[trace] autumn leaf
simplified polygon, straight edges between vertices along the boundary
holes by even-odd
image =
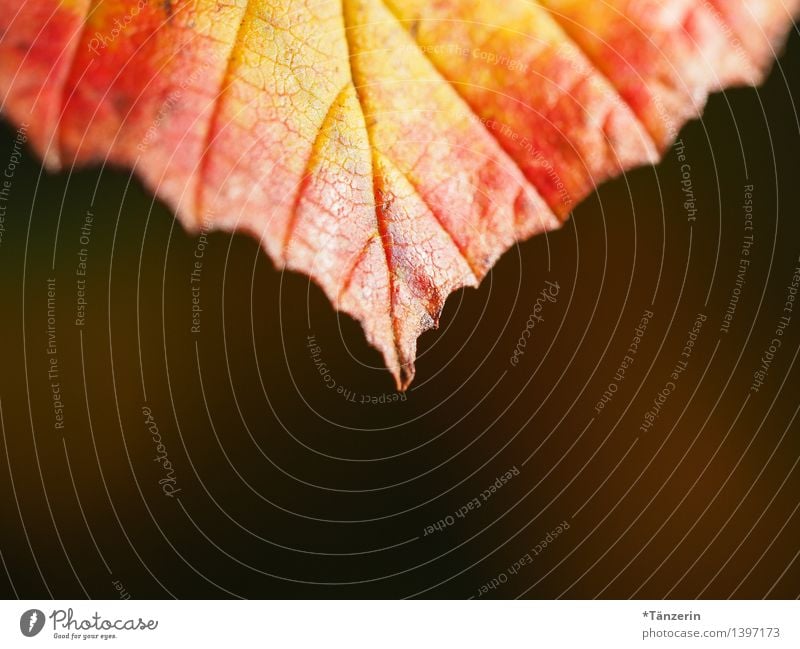
[[[0,22],[0,85],[4,111],[14,123],[27,123],[31,144],[53,170],[105,160],[132,168],[190,229],[244,230],[256,236],[277,265],[308,274],[322,287],[335,307],[358,319],[403,390],[413,378],[417,336],[436,325],[447,295],[461,286],[476,286],[506,248],[537,233],[556,228],[599,183],[631,167],[656,161],[686,120],[699,114],[709,93],[730,85],[758,83],[773,59],[800,4],[800,0],[232,0],[5,0]]]

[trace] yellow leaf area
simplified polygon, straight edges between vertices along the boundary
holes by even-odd
[[[125,0],[12,0],[0,18],[0,84],[5,112],[17,123],[29,123],[31,143],[51,168],[105,160],[133,167],[148,186],[172,206],[187,228],[244,230],[256,236],[277,265],[305,273],[319,283],[335,307],[358,319],[402,390],[413,380],[417,336],[437,324],[446,296],[461,286],[475,286],[514,242],[557,227],[599,183],[631,167],[656,161],[686,120],[699,114],[709,93],[729,85],[757,83],[780,46],[800,0],[495,0]]]

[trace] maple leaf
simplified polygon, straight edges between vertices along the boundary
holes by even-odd
[[[798,0],[269,0],[5,0],[0,22],[0,85],[4,112],[16,123],[28,123],[31,144],[51,169],[106,160],[131,167],[191,231],[206,228],[248,231],[258,238],[276,264],[312,276],[336,307],[360,321],[370,342],[381,351],[401,390],[413,379],[417,336],[436,324],[447,295],[461,286],[476,286],[498,258],[513,243],[559,226],[577,203],[603,181],[631,167],[656,161],[686,120],[699,114],[710,91],[760,81],[800,5]]]

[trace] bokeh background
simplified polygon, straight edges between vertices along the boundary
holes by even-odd
[[[357,324],[334,312],[319,289],[303,277],[277,271],[251,238],[215,233],[204,240],[188,235],[127,171],[105,167],[49,174],[27,150],[14,169],[0,244],[0,413],[0,593],[8,598],[400,597],[575,598],[680,597],[797,598],[800,594],[800,449],[799,396],[800,305],[796,307],[758,393],[750,387],[777,327],[800,255],[800,126],[796,103],[800,82],[800,37],[796,34],[763,88],[732,90],[712,98],[703,119],[688,125],[661,165],[634,171],[606,185],[579,207],[563,230],[523,243],[504,256],[479,290],[467,289],[450,297],[439,330],[422,336],[416,380],[402,399]],[[670,378],[698,313],[706,317],[685,369],[648,430],[640,426]],[[559,283],[556,301],[546,303],[516,367],[509,362],[546,281]],[[750,262],[728,333],[720,328],[739,274],[742,241],[752,233]],[[193,334],[191,275],[196,251],[202,252],[200,332]],[[645,310],[653,313],[632,364],[620,381],[615,376]],[[76,326],[79,261],[86,262],[85,323]],[[0,168],[11,162],[17,132],[5,123],[0,144]],[[747,185],[752,185],[753,231],[746,232],[743,205]],[[57,383],[64,427],[56,418],[52,383]],[[611,382],[617,389],[603,409],[595,409]],[[696,205],[685,202],[685,166]],[[94,218],[88,239],[80,240],[88,211]],[[55,357],[58,379],[48,374]]]

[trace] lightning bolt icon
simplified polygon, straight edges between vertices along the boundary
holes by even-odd
[[[31,613],[29,620],[29,632],[32,631],[32,630],[38,619],[38,615],[35,611]]]

